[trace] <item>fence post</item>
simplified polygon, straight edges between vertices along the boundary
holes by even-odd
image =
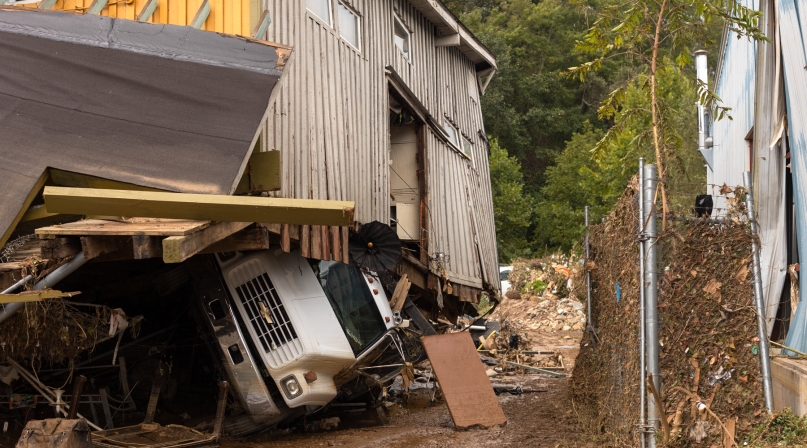
[[[589,240],[589,206],[585,206],[585,225],[586,229],[585,238],[585,265],[584,267],[586,274],[587,310],[587,319],[586,321],[587,327],[590,333],[592,344],[594,344],[596,339],[594,337],[594,329],[592,321],[591,300],[591,274],[588,268],[588,264],[590,255]]]
[[[658,257],[655,198],[658,183],[657,174],[657,167],[652,164],[644,165],[643,194],[643,222],[645,229],[646,239],[644,243],[645,265],[644,279],[645,299],[645,323],[646,361],[647,371],[645,375],[651,375],[656,389],[660,391],[658,321],[658,291],[657,287],[658,273]],[[647,420],[650,436],[647,440],[649,448],[655,448],[656,444],[655,432],[657,431],[659,423],[659,416],[653,395],[649,394],[646,401],[647,405]],[[642,378],[641,383],[646,386],[647,376]]]
[[[646,448],[646,432],[647,428],[646,415],[646,399],[647,395],[645,386],[646,370],[645,345],[645,290],[644,285],[645,263],[644,257],[645,247],[645,243],[644,222],[645,218],[644,207],[644,158],[639,158],[638,189],[638,235],[637,240],[639,244],[639,345],[639,372],[640,406],[639,429],[641,448]]]
[[[762,285],[762,278],[759,247],[757,243],[758,231],[754,207],[753,188],[751,177],[751,173],[746,171],[743,175],[743,180],[747,190],[746,199],[746,211],[752,236],[753,269],[753,276],[755,303],[757,318],[759,345],[759,351],[764,396],[767,409],[770,415],[774,412],[771,370],[765,306]]]

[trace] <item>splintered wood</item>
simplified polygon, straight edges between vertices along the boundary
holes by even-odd
[[[421,338],[423,345],[446,400],[453,421],[457,428],[462,429],[474,426],[490,427],[506,423],[506,418],[495,394],[469,333],[460,331],[459,333],[425,336]]]

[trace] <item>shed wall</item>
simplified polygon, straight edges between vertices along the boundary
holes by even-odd
[[[360,49],[356,49],[339,37],[338,24],[330,26],[306,10],[305,0],[281,1],[263,0],[273,19],[265,39],[294,47],[294,55],[286,67],[285,81],[271,107],[265,129],[262,150],[281,150],[282,186],[278,196],[299,198],[351,200],[356,202],[356,220],[361,223],[373,221],[390,222],[389,172],[389,127],[387,65],[394,70],[437,122],[449,118],[472,144],[472,161],[443,140],[440,131],[429,127],[424,138],[429,196],[429,253],[442,252],[451,257],[447,268],[450,280],[470,286],[482,287],[483,259],[487,283],[497,286],[498,270],[487,150],[480,106],[469,86],[469,79],[475,79],[474,64],[456,47],[434,47],[437,29],[419,11],[405,0],[354,0],[348,3],[361,17]],[[411,62],[393,43],[393,18],[396,13],[412,33]]]

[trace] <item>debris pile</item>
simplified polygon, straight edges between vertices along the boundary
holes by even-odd
[[[577,298],[585,296],[585,285],[582,264],[569,261],[568,257],[560,255],[553,255],[544,259],[527,260],[519,259],[513,263],[513,269],[510,274],[511,289],[503,302],[492,314],[491,319],[501,322],[507,322],[523,331],[528,330],[550,333],[585,330],[586,316],[583,303]]]
[[[661,395],[664,414],[671,426],[669,446],[716,446],[729,436],[723,426],[733,428],[731,436],[742,446],[754,427],[764,421],[766,415],[760,377],[756,317],[753,305],[753,286],[748,275],[752,239],[740,219],[730,219],[722,223],[699,220],[667,223],[659,241],[660,265],[663,270],[659,282],[660,351]],[[597,266],[592,272],[592,317],[597,333],[596,340],[584,334],[570,389],[571,396],[585,426],[610,446],[638,446],[639,398],[640,390],[638,328],[638,273],[635,235],[638,228],[635,178],[605,221],[591,228],[592,261]]]

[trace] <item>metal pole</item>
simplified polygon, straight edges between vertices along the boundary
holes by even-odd
[[[644,158],[639,158],[638,191],[638,227],[639,259],[639,345],[640,352],[639,357],[639,366],[640,412],[639,423],[641,448],[646,448],[646,432],[647,428],[646,413],[646,405],[647,389],[645,386],[646,370],[645,321],[645,290],[644,285],[645,263],[644,257],[645,247],[644,222],[645,218],[644,207],[644,169],[645,165]]]
[[[755,307],[757,312],[757,320],[759,343],[759,352],[762,375],[763,390],[767,411],[772,414],[774,410],[771,372],[769,348],[763,291],[759,247],[756,241],[758,230],[754,208],[753,187],[750,172],[743,172],[743,178],[747,193],[746,199],[747,217],[750,224],[750,229],[753,237],[752,242]]]
[[[586,266],[583,267],[586,269],[586,279],[587,301],[587,324],[589,331],[593,334],[593,330],[591,304],[591,275],[588,269],[588,264],[590,255],[589,242],[589,206],[585,206],[585,225],[586,229],[585,238],[585,258]],[[592,337],[592,343],[594,342],[594,338]]]
[[[74,258],[56,269],[34,285],[33,290],[41,290],[53,286],[76,270],[88,261],[80,251]],[[25,306],[23,302],[8,303],[0,312],[0,323],[2,323],[17,312],[17,311]]]
[[[645,298],[646,364],[647,370],[646,374],[651,374],[656,390],[660,390],[659,357],[658,320],[658,291],[657,287],[658,265],[658,249],[657,245],[658,237],[656,226],[655,207],[656,190],[658,182],[657,175],[657,167],[652,164],[644,165],[643,188],[643,207],[646,241],[644,242],[645,266],[644,278]],[[647,421],[650,435],[647,439],[647,443],[650,448],[655,448],[656,444],[655,434],[659,425],[659,416],[654,396],[651,394],[647,396]],[[645,385],[647,376],[642,379],[642,384]]]

